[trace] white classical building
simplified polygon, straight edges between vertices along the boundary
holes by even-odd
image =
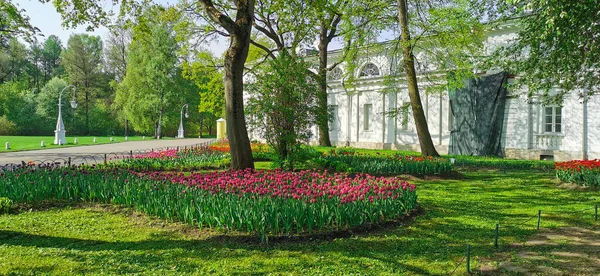
[[[400,62],[394,59],[384,45],[383,49],[366,55],[358,61],[355,74],[357,79],[350,90],[344,84],[343,74],[347,67],[342,64],[331,72],[328,81],[328,103],[334,112],[334,118],[330,125],[330,138],[333,145],[365,148],[384,149],[419,150],[418,140],[412,116],[406,107],[410,102],[403,74],[396,74]],[[547,106],[535,103],[535,99],[527,101],[526,91],[508,91],[499,118],[500,140],[501,154],[509,158],[566,160],[588,158],[600,158],[600,99],[591,96],[586,103],[580,96],[582,91],[571,91],[560,106],[551,105]],[[452,135],[457,114],[452,114],[449,93],[437,93],[429,95],[425,93],[429,82],[424,79],[424,74],[419,74],[419,84],[424,110],[433,142],[440,153],[450,153],[457,152],[452,147],[465,142]],[[515,29],[508,27],[492,30],[487,34],[486,47],[487,51],[516,37]],[[341,53],[333,50],[330,54],[330,60],[334,63]],[[396,117],[386,113],[391,110],[401,110]],[[509,84],[515,77],[509,75],[506,80]],[[390,89],[390,76],[394,76],[392,83],[394,89]],[[427,66],[421,66],[420,73],[428,70]]]

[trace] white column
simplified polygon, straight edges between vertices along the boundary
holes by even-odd
[[[588,89],[584,87],[583,106],[583,112],[582,116],[583,118],[582,123],[583,127],[582,148],[582,159],[584,160],[588,160],[588,152],[589,148],[588,141],[588,97],[587,92],[588,94]],[[564,124],[564,120],[563,118],[563,122]]]

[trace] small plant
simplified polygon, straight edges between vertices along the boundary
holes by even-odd
[[[11,210],[13,203],[9,198],[4,197],[0,197],[0,214],[6,214]]]

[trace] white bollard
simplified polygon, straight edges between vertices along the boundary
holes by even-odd
[[[145,136],[143,136],[142,139],[145,140]]]
[[[113,137],[110,137],[110,142],[113,142]]]
[[[78,144],[78,139],[76,138],[74,138],[74,144]]]
[[[8,142],[6,142],[5,147],[7,150],[10,149],[10,143]]]
[[[125,136],[125,141],[128,141],[128,136]]]
[[[41,141],[41,147],[45,147],[45,142],[43,141]]]
[[[97,142],[97,138],[95,136],[93,139],[93,143],[96,143]]]

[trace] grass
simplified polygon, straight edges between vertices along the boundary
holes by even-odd
[[[554,162],[547,160],[533,160],[513,159],[491,156],[476,156],[454,155],[441,155],[442,158],[449,159],[454,159],[455,167],[467,168],[466,167],[477,169],[478,168],[515,169],[534,169],[549,172],[554,170]],[[421,156],[421,152],[376,149],[368,149],[352,148],[351,151],[364,155],[370,156],[391,155]],[[333,149],[339,152],[339,149],[332,147],[315,146],[314,149],[323,152],[327,152]]]
[[[0,136],[0,141],[1,145],[0,152],[10,152],[45,149],[68,147],[86,145],[93,145],[94,136],[67,136],[67,144],[63,145],[54,145],[54,136]],[[110,137],[103,137],[97,136],[97,144],[103,144],[119,142],[126,142],[124,137],[113,136],[114,141],[110,143]],[[141,136],[132,136],[128,137],[128,141],[141,141],[143,137]],[[10,149],[6,151],[5,145],[6,141],[10,143]],[[40,147],[41,141],[45,142],[46,147]],[[73,144],[74,138],[78,138],[78,144]],[[151,137],[145,137],[146,140],[154,139]],[[165,137],[164,139],[173,139]]]
[[[543,211],[542,225],[544,229],[572,225],[594,228],[592,213],[568,214],[564,212],[589,208],[600,201],[600,194],[596,191],[558,188],[552,175],[530,170],[504,172],[496,170],[462,172],[464,178],[452,179],[410,179],[417,184],[422,214],[407,222],[393,224],[365,233],[348,233],[334,237],[316,237],[311,239],[279,241],[265,245],[247,237],[208,229],[200,230],[177,223],[159,220],[122,208],[92,205],[44,208],[40,211],[26,211],[32,206],[23,206],[20,213],[0,216],[0,274],[172,274],[296,274],[356,275],[369,274],[392,275],[447,275],[463,257],[467,242],[472,245],[472,267],[477,268],[481,263],[489,261],[498,252],[512,252],[509,243],[523,241],[535,234],[535,219],[519,227],[508,227],[508,223],[518,223],[536,215],[538,209]],[[493,228],[498,221],[501,226],[500,250],[493,249]],[[463,264],[455,275],[462,275],[466,272]]]

